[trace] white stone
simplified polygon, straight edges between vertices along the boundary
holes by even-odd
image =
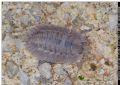
[[[105,62],[104,58],[103,60],[102,58],[99,63],[103,65]]]
[[[39,71],[41,76],[45,77],[47,79],[51,78],[52,74],[51,73],[51,65],[48,63],[43,63],[43,64],[39,66]]]
[[[21,69],[20,68],[19,74],[21,83],[23,83],[20,85],[30,85],[30,80],[27,74]]]
[[[64,83],[64,85],[72,85],[72,81],[69,79],[71,78],[67,78]]]
[[[103,70],[105,69],[100,69],[99,72],[99,74],[103,75],[105,71]]]
[[[82,25],[80,29],[83,30],[90,30],[91,28],[87,26],[83,25],[83,27]]]
[[[7,62],[7,71],[10,78],[12,78],[17,74],[19,70],[17,65],[14,65],[16,64],[12,61],[8,61],[10,62]]]
[[[117,15],[109,15],[109,24],[111,29],[113,29],[117,26],[118,20],[118,19]]]

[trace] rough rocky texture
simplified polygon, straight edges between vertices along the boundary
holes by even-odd
[[[75,85],[91,85],[95,83],[95,85],[99,84],[102,85],[117,85],[117,50],[117,21],[116,23],[117,17],[117,3],[115,2],[100,2],[102,3],[96,2],[89,3],[75,2],[70,3],[68,2],[59,2],[55,3],[51,2],[47,3],[39,2],[40,3],[30,2],[3,2],[2,5],[2,83],[6,85],[20,85],[24,84],[33,85],[62,85],[66,84],[67,85],[67,83]],[[90,42],[91,49],[89,54],[87,54],[87,59],[85,59],[81,68],[78,68],[80,64],[52,64],[48,62],[40,65],[40,68],[39,68],[38,64],[38,60],[29,52],[25,48],[23,40],[22,42],[23,35],[24,33],[34,26],[38,25],[39,24],[52,24],[68,28],[69,30],[73,30],[80,31],[89,30],[84,34],[89,38]],[[41,71],[44,73],[47,71],[48,75],[41,76],[40,71],[41,73],[40,69],[42,69],[46,69]],[[9,68],[11,64],[15,67],[13,68]],[[47,67],[46,68],[42,66],[41,65],[45,65]],[[49,79],[47,79],[43,77],[47,77]],[[21,73],[23,75],[18,75]],[[26,80],[23,79],[26,78]]]

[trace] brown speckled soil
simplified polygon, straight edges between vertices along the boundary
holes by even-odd
[[[47,3],[24,2],[26,3],[20,2],[3,2],[2,5],[2,85],[118,85],[117,82],[117,3],[115,2],[107,3],[109,2],[104,2],[98,3],[100,2],[92,3],[73,2],[69,3],[67,2],[55,3]],[[91,45],[90,43],[91,49],[90,54],[87,54],[88,58],[84,61],[82,66],[80,70],[78,68],[76,64],[72,64],[68,65],[64,64],[52,64],[48,62],[43,62],[39,67],[38,64],[38,60],[30,53],[25,49],[23,40],[22,39],[24,33],[33,26],[40,24],[46,24],[44,23],[48,23],[61,26],[64,26],[70,29],[81,31],[79,30],[92,30],[86,33],[91,42]]]

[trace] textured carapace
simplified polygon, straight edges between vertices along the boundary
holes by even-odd
[[[40,26],[36,26],[29,30],[26,34],[25,39],[24,38],[26,48],[33,54],[31,55],[38,57],[39,60],[42,60],[54,63],[75,63],[82,60],[84,53],[85,55],[86,45],[87,41],[86,37],[79,33],[74,31],[70,32],[69,31],[67,28],[57,26],[53,25],[38,25]]]

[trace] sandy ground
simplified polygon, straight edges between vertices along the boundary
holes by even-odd
[[[56,3],[42,3],[24,2],[26,3],[20,2],[3,2],[2,5],[2,85],[118,85],[117,82],[117,3],[113,2],[109,3],[97,3],[99,2],[93,3],[85,3],[75,2],[70,3],[66,2]],[[40,24],[45,24],[47,23],[62,26],[64,26],[70,29],[79,30],[87,30],[91,29],[91,31],[84,34],[90,38],[88,39],[92,42],[90,43],[91,49],[91,53],[86,55],[90,57],[84,61],[81,69],[79,71],[76,64],[72,64],[68,65],[64,64],[51,64],[47,62],[45,62],[40,65],[38,65],[38,60],[33,55],[28,52],[24,45],[24,42],[20,39],[25,36],[22,35],[33,26]]]

